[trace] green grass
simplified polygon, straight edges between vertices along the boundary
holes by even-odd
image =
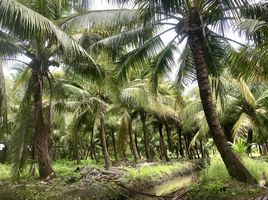
[[[201,172],[201,183],[194,185],[188,195],[189,199],[223,199],[249,199],[249,197],[253,197],[262,192],[257,186],[251,186],[238,182],[234,180],[230,177],[220,156],[218,155],[211,159],[210,164],[205,167]],[[268,163],[262,158],[258,160],[253,159],[243,155],[242,159],[243,163],[257,181],[258,180],[262,172],[266,172],[268,175]]]
[[[0,181],[6,180],[10,179],[10,166],[6,164],[0,164]]]
[[[55,172],[57,176],[63,176],[72,174],[77,167],[76,161],[73,161],[62,159],[60,160],[53,161],[53,163],[52,165]],[[11,165],[7,164],[0,164],[0,181],[10,181],[11,179]],[[38,170],[37,170],[36,171],[36,175],[34,176],[30,176],[29,173],[29,167],[26,167],[21,174],[21,179],[28,179],[26,180],[33,179],[37,179],[38,177]],[[96,165],[96,162],[92,160],[81,160],[81,164],[78,166],[85,166],[89,165],[94,167],[95,168],[102,169],[102,167],[98,165]],[[36,165],[36,170],[37,168],[37,166]]]
[[[219,179],[223,182],[230,180],[231,178],[228,173],[226,168],[220,156],[218,155],[211,160],[210,165],[206,165],[208,166],[203,170],[202,171],[202,176],[203,180]],[[243,163],[253,176],[254,178],[258,180],[262,172],[266,172],[267,175],[268,173],[268,163],[264,160],[258,160],[250,158],[246,156],[243,156],[242,159]]]
[[[57,160],[53,162],[53,168],[56,174],[60,176],[63,176],[70,173],[74,171],[77,167],[76,161],[72,161],[63,159],[59,160]],[[78,166],[85,166],[89,165],[94,167],[95,168],[102,168],[98,165],[96,165],[96,162],[92,160],[81,160],[81,164]]]
[[[173,162],[175,163],[164,164],[150,165],[137,168],[126,168],[127,173],[126,174],[126,180],[130,182],[133,181],[143,181],[148,182],[158,180],[159,178],[163,178],[165,176],[172,176],[172,174],[176,173],[176,172],[185,170],[190,168],[191,164],[188,162],[181,163],[177,162]]]

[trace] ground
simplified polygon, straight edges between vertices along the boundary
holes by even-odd
[[[7,165],[0,165],[0,199],[15,200],[36,199],[40,200],[49,199],[73,200],[74,199],[104,200],[113,199],[129,199],[130,196],[135,196],[137,192],[147,192],[154,186],[162,185],[177,176],[185,176],[191,172],[196,171],[200,165],[200,162],[194,161],[186,161],[166,163],[145,163],[133,164],[128,166],[124,165],[110,168],[109,170],[105,170],[90,161],[82,161],[78,168],[75,162],[62,160],[54,163],[54,167],[57,174],[56,178],[49,182],[40,181],[36,176],[28,177],[24,175],[20,181],[12,182],[8,171],[10,167]],[[200,179],[194,181],[191,186],[174,192],[172,195],[183,193],[184,199],[204,199],[208,200],[221,199],[232,199],[236,200],[249,199],[254,199],[267,193],[268,195],[268,190],[261,189],[257,186],[250,186],[230,179],[226,173],[219,159],[215,158],[211,163],[211,165],[207,165],[200,173]],[[257,167],[259,171],[266,170],[263,163]],[[146,199],[143,195],[135,199]],[[174,191],[166,191],[168,194]],[[161,198],[165,200],[170,198]],[[258,162],[254,161],[255,165]]]
[[[128,199],[129,195],[133,195],[134,191],[141,191],[145,189],[161,183],[175,176],[182,175],[192,169],[194,170],[195,164],[194,162],[174,162],[166,164],[162,163],[154,163],[149,164],[145,163],[141,163],[134,166],[123,166],[113,167],[108,170],[102,169],[91,163],[85,163],[79,166],[79,168],[73,163],[66,161],[59,161],[55,165],[55,170],[58,176],[49,182],[45,182],[41,181],[36,178],[23,177],[19,182],[11,182],[9,179],[9,175],[5,173],[2,177],[0,191],[0,199],[12,199],[16,200],[33,199],[67,199],[99,199],[103,200],[114,199]],[[9,168],[6,166],[2,166],[2,169]]]

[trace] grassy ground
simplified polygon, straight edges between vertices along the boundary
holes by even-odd
[[[99,179],[93,179],[87,180],[78,172],[74,172],[77,167],[75,162],[63,160],[59,160],[53,164],[57,177],[52,181],[48,183],[41,182],[34,176],[29,177],[24,172],[22,179],[16,182],[11,182],[10,171],[10,166],[6,165],[0,165],[0,199],[22,200],[27,199],[62,199],[99,199],[103,200],[110,199],[127,199],[128,191],[122,190],[122,188],[118,186],[118,183],[132,189],[139,190],[160,183],[166,179],[168,179],[182,171],[188,170],[193,165],[188,162],[182,162],[184,163],[175,162],[167,164],[160,163],[147,165],[146,163],[142,164],[138,164],[135,168],[133,167],[118,166],[117,168],[112,168],[110,172],[119,172],[120,177],[115,179],[105,179],[97,177]],[[101,172],[104,170],[91,161],[82,161],[80,168],[91,167],[97,172]]]
[[[27,173],[23,173],[21,180],[16,182],[11,182],[10,171],[10,166],[6,165],[0,165],[0,199],[12,199],[16,200],[33,199],[43,200],[46,199],[59,199],[63,200],[78,199],[97,199],[101,200],[116,199],[128,199],[129,191],[124,190],[121,186],[138,191],[142,191],[154,185],[158,185],[167,180],[182,173],[188,172],[195,165],[190,162],[174,162],[166,164],[162,163],[146,164],[148,163],[141,163],[135,166],[121,166],[115,167],[110,170],[111,173],[119,173],[119,177],[112,179],[103,177],[98,175],[91,179],[87,180],[83,174],[74,170],[78,167],[74,161],[58,160],[52,164],[57,176],[53,181],[46,183],[39,181],[37,176],[27,176]],[[200,176],[201,181],[191,187],[189,192],[187,193],[188,199],[204,199],[208,200],[221,199],[232,199],[236,200],[249,199],[254,199],[262,194],[268,193],[267,190],[259,189],[258,186],[251,186],[234,181],[230,178],[220,157],[216,155],[211,161],[210,165],[208,165],[201,171]],[[268,173],[268,163],[262,158],[253,160],[247,157],[243,157],[243,161],[254,177],[258,180],[262,172]],[[81,169],[88,167],[94,169],[94,173],[106,172],[103,168],[96,165],[92,160],[82,161]]]
[[[200,200],[204,199],[208,200],[221,199],[225,199],[227,200],[232,199],[236,200],[249,199],[254,199],[258,196],[264,194],[268,194],[268,190],[261,189],[257,186],[252,186],[248,185],[232,180],[227,171],[222,160],[219,156],[215,156],[211,161],[210,165],[203,169],[201,173],[201,182],[192,186],[190,192],[188,192],[188,199]],[[268,164],[263,158],[258,160],[254,159],[254,160],[248,157],[243,157],[243,162],[249,170],[256,180],[258,180],[262,172],[268,173]]]

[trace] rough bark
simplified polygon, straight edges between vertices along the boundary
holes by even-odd
[[[41,179],[45,179],[54,174],[54,172],[51,165],[49,156],[48,141],[49,133],[45,125],[43,114],[42,96],[43,90],[43,78],[42,71],[40,70],[33,70],[32,73],[32,78],[34,86],[34,157],[37,159],[39,167],[39,172]]]
[[[111,166],[111,162],[109,156],[106,140],[106,137],[104,125],[104,115],[102,112],[100,115],[100,134],[102,149],[105,162],[105,168],[107,169]]]
[[[189,34],[189,42],[192,54],[194,57],[196,73],[199,88],[200,96],[207,121],[209,127],[213,138],[217,148],[220,154],[231,177],[235,178],[239,181],[252,184],[257,182],[241,162],[238,156],[232,151],[230,147],[227,143],[227,140],[219,122],[216,112],[215,105],[213,104],[211,87],[209,82],[204,45],[205,39],[202,31],[200,19],[197,9],[193,9],[192,21],[190,21],[190,29],[192,30]]]
[[[144,145],[146,158],[147,162],[151,162],[150,146],[149,141],[149,136],[147,131],[146,118],[146,113],[144,111],[140,111],[140,118],[142,123],[142,127],[144,139]]]
[[[135,160],[136,163],[138,160],[140,160],[139,154],[138,154],[137,150],[133,136],[132,125],[132,119],[130,118],[128,125],[128,131],[130,142],[130,148]]]

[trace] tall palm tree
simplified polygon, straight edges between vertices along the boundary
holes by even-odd
[[[186,45],[185,49],[187,53],[182,53],[181,59],[192,57],[191,62],[186,65],[183,61],[181,66],[187,68],[191,75],[195,74],[197,79],[202,104],[209,128],[215,143],[220,154],[231,177],[243,182],[252,183],[256,182],[249,172],[227,144],[226,137],[218,119],[213,101],[211,87],[209,79],[209,73],[215,77],[219,76],[221,63],[220,62],[224,55],[225,41],[232,40],[225,37],[226,23],[230,22],[234,22],[233,19],[239,15],[239,8],[244,8],[250,4],[246,1],[229,0],[225,1],[204,1],[200,0],[194,1],[148,0],[141,1],[137,0],[136,5],[141,8],[143,15],[149,19],[145,24],[161,25],[164,24],[172,26],[164,31],[147,41],[143,46],[128,53],[128,57],[121,66],[120,72],[126,72],[129,67],[134,66],[133,59],[136,66],[147,58],[151,58],[162,49],[162,53],[158,57],[158,62],[156,62],[156,73],[160,74],[167,71],[170,63],[169,62],[172,58],[168,47],[164,48],[159,43],[160,35],[172,30],[176,30],[176,35],[167,46],[174,45],[174,41],[177,37],[180,43],[186,40]],[[126,0],[116,0],[120,3],[129,2]],[[170,22],[165,21],[169,19],[174,20]],[[218,28],[217,32],[213,31]]]
[[[16,163],[13,168],[17,175],[23,164],[22,159],[23,153],[28,150],[22,143],[18,143],[19,139],[31,133],[34,140],[32,148],[33,158],[38,161],[40,177],[45,179],[54,173],[51,166],[48,149],[48,139],[49,135],[48,128],[45,124],[45,120],[43,114],[43,99],[44,77],[49,78],[49,67],[53,65],[59,65],[51,58],[57,53],[68,64],[74,66],[74,63],[84,63],[82,67],[83,69],[87,68],[96,69],[97,75],[99,74],[98,70],[92,59],[85,50],[68,35],[49,20],[43,16],[32,10],[13,0],[2,0],[0,3],[0,14],[1,28],[5,29],[8,33],[17,37],[22,40],[25,40],[26,51],[24,53],[32,59],[30,65],[32,72],[26,93],[21,107],[21,111],[18,116],[17,128],[12,139],[17,140],[14,144],[11,151],[12,159]],[[31,122],[31,116],[35,119]],[[31,105],[35,106],[31,110]]]

